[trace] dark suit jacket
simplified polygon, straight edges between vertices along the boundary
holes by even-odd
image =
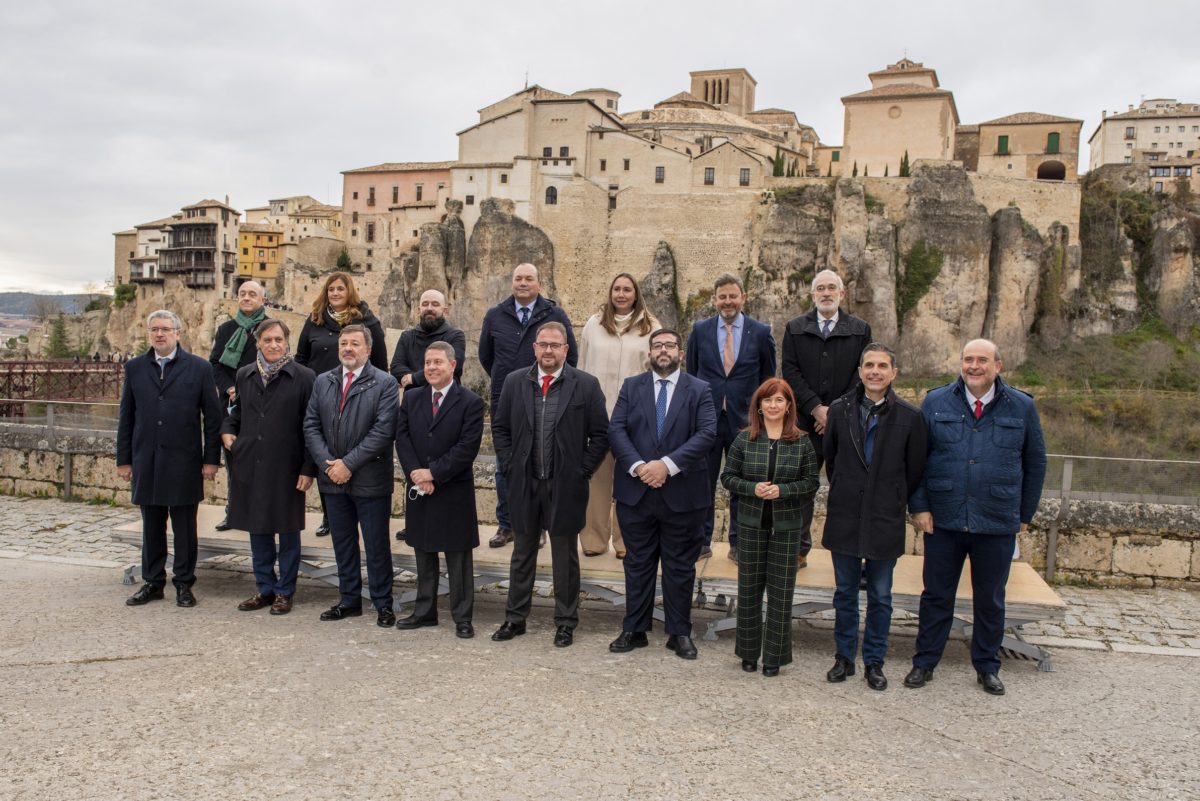
[[[604,396],[596,377],[564,364],[558,391],[551,497],[552,501],[550,536],[568,536],[578,533],[584,525],[591,476],[608,451],[608,419]],[[519,532],[539,529],[532,501],[532,448],[535,443],[534,427],[536,378],[537,370],[535,366],[511,372],[504,381],[496,413],[492,422],[493,440],[499,463],[504,466],[508,489],[508,503],[514,526]]]
[[[175,359],[169,364],[161,381],[153,350],[128,361],[125,367],[117,436],[117,465],[132,465],[132,502],[139,505],[176,506],[198,504],[204,497],[202,465],[220,463],[219,430],[223,414],[210,364],[204,359],[189,353],[179,346]]]
[[[668,408],[662,438],[657,437],[654,385],[655,374],[649,371],[626,379],[621,387],[609,427],[609,441],[615,458],[614,496],[618,502],[628,505],[638,504],[649,488],[638,478],[628,474],[633,463],[669,457],[682,472],[669,478],[660,490],[667,505],[672,511],[683,512],[706,508],[713,503],[712,484],[708,476],[707,455],[716,438],[716,418],[711,391],[705,382],[682,372]]]
[[[688,373],[708,383],[711,391],[714,407],[719,414],[723,403],[735,430],[746,426],[750,399],[754,392],[766,379],[776,374],[776,346],[770,327],[745,315],[741,344],[733,369],[727,377],[725,373],[723,353],[717,347],[717,332],[720,319],[718,315],[699,321],[694,325],[686,346],[686,368]]]
[[[407,389],[397,415],[396,452],[406,478],[416,469],[428,469],[433,473],[435,490],[431,495],[421,496],[406,503],[406,542],[415,549],[429,552],[466,551],[477,547],[479,542],[475,495],[473,463],[479,451],[483,432],[484,404],[479,396],[455,382],[442,400],[436,418],[432,413],[432,388],[428,385]]]
[[[772,528],[781,531],[802,529],[804,520],[804,509],[811,501],[819,486],[818,472],[819,468],[812,444],[805,435],[792,442],[780,441],[776,447],[776,464],[773,476],[768,474],[770,463],[770,441],[764,431],[753,441],[744,430],[738,434],[730,448],[721,477],[722,484],[731,492],[738,496],[737,513],[738,524],[753,528],[761,528],[764,501],[755,495],[755,484],[769,480],[780,488],[779,498],[771,501]]]

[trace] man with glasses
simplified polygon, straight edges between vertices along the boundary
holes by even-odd
[[[147,319],[151,350],[127,362],[121,396],[117,437],[117,472],[120,479],[132,482],[131,501],[141,507],[143,527],[142,578],[144,583],[125,603],[134,607],[165,598],[166,530],[169,517],[174,535],[173,579],[178,607],[190,608],[197,604],[192,590],[198,553],[197,508],[204,495],[203,482],[215,478],[220,458],[220,429],[222,414],[210,362],[185,351],[179,343],[181,324],[178,316],[170,310],[156,310]]]
[[[546,322],[538,328],[533,348],[537,362],[533,367],[512,372],[505,378],[492,425],[494,446],[500,463],[506,466],[509,504],[515,539],[510,568],[510,584],[504,622],[491,638],[503,642],[525,633],[531,602],[540,532],[549,531],[555,599],[555,647],[570,647],[577,624],[580,581],[578,534],[585,522],[590,478],[608,450],[608,420],[604,397],[597,378],[568,365],[568,332],[560,322]]]
[[[709,384],[679,370],[684,354],[678,332],[662,328],[651,335],[649,353],[651,371],[627,378],[621,387],[609,427],[609,437],[615,461],[614,488],[618,517],[627,549],[624,565],[627,610],[619,637],[608,646],[616,654],[647,646],[655,598],[656,575],[661,561],[663,605],[666,619],[667,647],[686,660],[698,658],[692,635],[690,612],[696,560],[704,543],[704,521],[713,496],[706,458],[716,438],[716,416]]]

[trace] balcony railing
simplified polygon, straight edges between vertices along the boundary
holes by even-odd
[[[160,252],[159,272],[174,273],[196,268],[212,270],[214,263],[212,251],[189,251],[176,252]]]
[[[195,271],[187,273],[184,280],[185,285],[191,288],[214,288],[216,284],[215,277],[213,273],[209,271]]]
[[[172,235],[170,241],[169,248],[188,248],[215,247],[216,243],[216,236],[188,236]]]

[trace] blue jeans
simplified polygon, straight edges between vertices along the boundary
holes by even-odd
[[[863,663],[867,665],[883,665],[886,656],[892,612],[892,581],[896,560],[872,560],[831,552],[835,576],[836,588],[834,596],[835,617],[835,638],[838,655],[853,663],[858,652],[859,591],[864,561],[867,583],[867,612],[862,644]]]
[[[391,506],[391,496],[363,497],[340,493],[322,493],[326,503],[339,578],[340,606],[351,608],[362,606],[361,554],[359,548],[359,535],[360,531],[366,555],[369,593],[376,610],[392,609],[393,562],[391,553],[389,525]]]
[[[299,532],[279,533],[279,545],[276,549],[275,533],[250,533],[250,541],[253,569],[258,592],[264,595],[273,595],[292,596],[295,590],[300,559],[301,542]],[[279,570],[278,577],[275,572],[276,559],[278,559]]]

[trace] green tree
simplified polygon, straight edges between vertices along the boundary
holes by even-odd
[[[858,167],[857,162],[856,160],[853,164],[852,173],[852,177],[857,177],[858,175]]]
[[[348,271],[352,268],[352,264],[346,248],[344,247],[341,251],[336,262],[337,270]]]
[[[137,287],[133,284],[119,284],[114,287],[113,301],[112,303],[113,307],[119,309],[136,298]]]
[[[889,165],[885,164],[885,168],[884,177],[888,177],[889,175]]]
[[[899,175],[901,177],[910,177],[910,164],[908,151],[906,149],[901,161]]]
[[[773,164],[773,170],[772,175],[775,177],[785,177],[785,159],[781,150],[777,148]]]
[[[827,177],[832,177],[832,162],[828,165],[827,172]]]
[[[864,165],[863,172],[863,176],[865,177],[869,177],[869,169],[867,165]]]
[[[48,341],[45,354],[48,358],[57,359],[69,358],[74,353],[68,342],[68,334],[66,322],[64,315],[60,314],[51,321],[48,334]]]

